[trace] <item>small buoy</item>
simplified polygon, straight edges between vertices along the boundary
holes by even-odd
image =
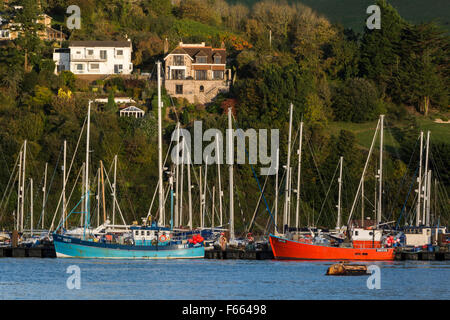
[[[334,264],[329,267],[327,271],[326,275],[366,275],[368,274],[367,270],[367,266],[363,265],[347,264],[343,262],[339,262],[341,263]]]

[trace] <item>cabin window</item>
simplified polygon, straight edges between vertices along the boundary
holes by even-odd
[[[150,231],[147,231],[147,236],[150,236]]]
[[[368,232],[370,233],[368,234],[372,236],[373,234],[373,232]]]
[[[145,235],[145,231],[142,230],[141,232],[141,236],[144,236]]]
[[[139,231],[135,230],[134,232],[137,237],[139,235]]]
[[[355,231],[354,235],[355,233],[355,236],[358,236],[359,232],[360,231]]]

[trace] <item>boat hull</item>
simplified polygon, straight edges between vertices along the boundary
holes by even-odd
[[[204,246],[193,246],[189,244],[180,244],[153,246],[142,246],[126,245],[102,243],[81,240],[77,238],[54,234],[53,238],[57,257],[62,258],[89,258],[112,259],[187,259],[204,258]]]
[[[375,261],[394,260],[394,248],[348,248],[325,246],[303,243],[271,235],[270,236],[270,242],[275,259],[291,259],[314,260],[352,260]]]

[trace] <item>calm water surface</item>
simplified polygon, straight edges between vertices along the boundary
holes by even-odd
[[[369,276],[338,277],[324,276],[330,262],[275,261],[215,260],[189,260],[153,261],[131,260],[119,261],[115,260],[75,259],[27,259],[1,258],[0,263],[0,299],[450,299],[450,262],[424,262],[420,261],[384,262],[373,263],[381,267],[381,290],[368,290],[366,283]],[[65,284],[70,274],[65,272],[70,265],[79,265],[81,272],[81,289],[69,290]]]

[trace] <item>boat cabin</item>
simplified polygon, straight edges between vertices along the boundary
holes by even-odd
[[[164,230],[145,227],[141,228],[132,228],[132,234],[135,245],[144,245],[146,246],[155,245],[155,241],[157,241],[157,244],[160,245],[168,244],[170,237],[170,230]]]
[[[351,237],[352,235],[353,246],[356,248],[380,248],[381,246],[382,234],[382,230],[367,228],[368,229],[362,228],[353,228]]]

